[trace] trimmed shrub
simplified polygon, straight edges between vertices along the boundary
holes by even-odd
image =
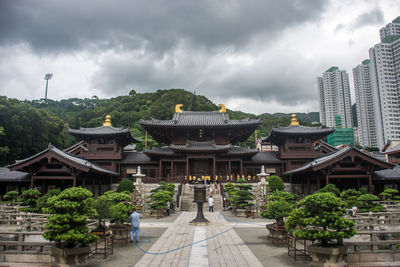
[[[344,218],[343,216],[345,212],[344,204],[340,198],[336,197],[333,193],[328,192],[326,193],[317,193],[308,196],[301,200],[298,208],[293,210],[287,220],[285,225],[287,230],[300,239],[315,240],[319,240],[323,246],[329,246],[332,241],[335,240],[337,244],[342,245],[344,238],[349,238],[355,234],[355,223],[351,220]]]
[[[275,175],[273,175],[268,178],[268,184],[271,191],[273,192],[277,190],[281,191],[282,190],[284,189],[284,184],[281,178]]]
[[[5,200],[14,201],[18,199],[19,195],[18,191],[12,190],[13,191],[9,191],[3,196],[3,200]]]
[[[340,195],[340,196],[344,202],[346,208],[351,208],[355,206],[358,207],[360,207],[361,203],[358,199],[358,198],[361,194],[362,193],[354,189],[347,189],[349,190],[344,190]]]
[[[64,190],[59,195],[51,197],[48,201],[49,209],[51,215],[48,218],[48,223],[46,223],[46,230],[43,235],[44,238],[51,241],[56,241],[59,248],[73,248],[77,246],[86,246],[97,239],[95,235],[91,233],[86,225],[88,216],[92,216],[95,215],[95,211],[92,207],[93,204],[92,193],[86,189],[81,187],[73,187]]]
[[[20,209],[21,211],[30,212],[38,212],[38,210],[36,206],[36,204],[41,195],[41,194],[37,189],[33,188],[34,189],[29,189],[23,192],[21,196],[22,204],[24,207]]]
[[[329,184],[327,185],[316,192],[317,193],[324,193],[328,192],[332,193],[337,196],[340,196],[340,190],[336,187],[337,186],[333,184]]]
[[[133,193],[135,189],[135,185],[133,183],[130,179],[126,179],[122,180],[117,189],[117,192],[121,193],[127,191],[125,192]]]
[[[358,197],[358,201],[360,201],[360,205],[359,210],[361,212],[378,212],[385,211],[385,208],[381,205],[373,202],[379,200],[379,197],[376,196],[372,194],[364,194]]]
[[[261,213],[262,217],[271,219],[275,219],[279,227],[280,226],[284,225],[284,218],[289,216],[290,212],[296,207],[296,203],[297,195],[282,191],[276,191],[269,196],[269,201],[265,206],[265,211]]]
[[[400,192],[397,189],[387,188],[384,190],[385,191],[379,194],[382,196],[383,200],[391,200]]]
[[[49,213],[48,208],[48,200],[52,197],[60,194],[62,190],[58,189],[53,189],[47,192],[47,193],[37,200],[36,204],[37,212],[42,213]]]

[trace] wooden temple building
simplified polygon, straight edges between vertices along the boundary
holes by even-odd
[[[231,120],[224,105],[220,105],[220,110],[202,112],[181,110],[182,105],[177,105],[171,120],[140,120],[140,126],[162,146],[137,151],[134,144],[141,141],[132,136],[129,129],[117,128],[113,127],[109,115],[101,127],[91,128],[69,129],[69,133],[77,138],[80,142],[65,150],[61,150],[51,145],[41,152],[28,158],[17,161],[5,170],[0,171],[0,181],[14,185],[37,187],[43,192],[58,187],[62,189],[71,186],[83,186],[92,191],[95,195],[99,195],[110,189],[124,178],[134,178],[140,165],[145,177],[141,180],[146,183],[157,183],[161,181],[182,183],[204,178],[222,183],[227,182],[234,182],[240,177],[252,182],[259,182],[257,176],[263,164],[267,173],[281,176],[286,183],[290,183],[292,191],[301,195],[309,194],[329,183],[334,183],[342,189],[351,188],[368,187],[371,192],[381,192],[386,183],[400,187],[400,170],[391,171],[394,165],[351,146],[338,149],[320,140],[333,132],[333,128],[312,127],[300,126],[294,114],[288,127],[273,128],[268,137],[260,139],[261,144],[270,149],[266,151],[240,146],[239,144],[247,140],[261,124],[261,120],[251,119]]]
[[[374,187],[374,175],[376,171],[391,169],[395,166],[370,154],[359,150],[350,145],[340,149],[331,146],[320,140],[324,137],[333,132],[333,128],[312,127],[300,126],[294,115],[292,115],[291,125],[287,127],[273,128],[269,136],[260,141],[275,144],[279,147],[279,158],[282,162],[284,171],[282,175],[285,179],[285,181],[290,183],[293,191],[301,195],[310,194],[329,183],[333,183],[341,189],[367,187],[370,193],[384,191],[382,186]]]

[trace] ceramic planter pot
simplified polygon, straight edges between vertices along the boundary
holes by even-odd
[[[54,260],[53,266],[62,267],[70,267],[78,265],[84,263],[86,259],[90,252],[90,247],[72,248],[71,249],[63,248],[63,249],[52,246],[51,251],[55,261]]]
[[[315,244],[307,246],[307,251],[311,256],[313,260],[309,265],[310,266],[336,267],[343,267],[348,265],[344,260],[344,256],[347,250],[347,247],[343,245],[339,246],[323,247],[319,244]]]

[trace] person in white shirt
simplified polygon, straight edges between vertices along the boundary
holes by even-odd
[[[209,206],[209,212],[213,212],[214,201],[211,195],[208,200]]]

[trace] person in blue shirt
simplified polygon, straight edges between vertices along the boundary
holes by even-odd
[[[132,214],[130,215],[131,227],[130,233],[131,237],[131,244],[133,241],[133,237],[135,233],[136,244],[137,243],[139,242],[140,222],[140,214],[136,211],[136,207],[132,209]]]

